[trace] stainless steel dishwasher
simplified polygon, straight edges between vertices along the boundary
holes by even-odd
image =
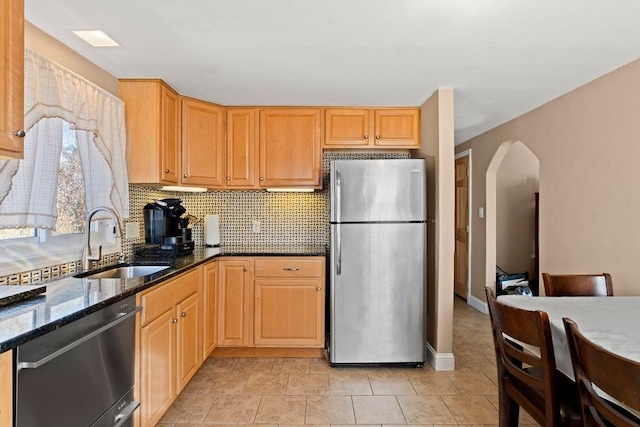
[[[121,427],[133,425],[133,413],[140,404],[133,400],[134,366],[135,313],[142,309],[135,306],[135,297],[133,296],[113,304],[18,347],[17,351],[16,412],[16,427],[23,427],[104,427]]]

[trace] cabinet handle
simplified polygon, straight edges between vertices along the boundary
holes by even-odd
[[[322,288],[320,287],[316,287],[317,292],[318,291],[321,291]]]
[[[188,178],[188,174],[184,174],[183,176],[184,178]]]
[[[169,169],[165,169],[164,171],[165,173],[169,173],[171,171]]]
[[[176,318],[174,318],[170,321],[175,324],[178,322],[178,319]]]
[[[229,177],[228,175],[226,178],[227,181],[230,181],[231,179],[230,175]]]
[[[183,312],[179,315],[184,318],[185,317],[187,316],[187,313],[185,312]]]
[[[369,138],[369,137],[366,133],[363,138],[365,139],[365,140]]]
[[[283,270],[288,271],[299,271],[299,268],[295,267],[284,267]]]
[[[264,177],[260,177],[259,179],[260,181],[264,181]]]
[[[25,137],[26,133],[25,132],[23,129],[21,129],[14,132],[14,135],[18,137]]]
[[[247,267],[243,267],[243,272],[247,272],[248,270],[248,268]]]
[[[381,136],[380,135],[376,135],[375,138],[377,139],[381,139]]]

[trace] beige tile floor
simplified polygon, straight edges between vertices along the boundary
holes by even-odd
[[[450,372],[436,372],[427,364],[423,369],[407,368],[331,368],[323,359],[267,358],[209,358],[161,420],[159,427],[182,427],[259,424],[263,427],[312,425],[319,427],[337,427],[350,425],[388,427],[404,425],[425,426],[454,425],[498,425],[498,420],[495,358],[488,317],[473,309],[456,297],[454,308],[453,345],[456,369]],[[521,426],[536,423],[524,412],[521,416]]]

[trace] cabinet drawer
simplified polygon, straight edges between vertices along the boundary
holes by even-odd
[[[255,277],[268,277],[290,278],[301,277],[322,277],[324,268],[324,259],[316,257],[307,258],[291,257],[284,257],[280,258],[255,258]]]
[[[172,307],[192,294],[198,291],[199,283],[199,269],[197,268],[192,270],[153,288],[141,296],[141,303],[143,310],[141,313],[141,322],[143,326],[155,319]]]

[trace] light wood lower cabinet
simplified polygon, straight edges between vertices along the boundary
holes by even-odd
[[[203,301],[203,353],[202,357],[204,361],[215,348],[217,344],[217,315],[218,309],[217,305],[218,281],[218,276],[219,272],[218,265],[218,261],[214,261],[204,265],[204,278],[202,291]]]
[[[202,282],[202,268],[197,268],[158,285],[137,295],[138,304],[142,306],[143,310],[139,318],[139,337],[138,362],[140,377],[136,383],[140,385],[138,398],[141,402],[140,421],[142,427],[155,425],[196,372],[202,362],[201,309],[199,289]]]
[[[255,279],[255,299],[254,342],[255,346],[278,347],[322,347],[324,343],[324,288],[322,279]]]
[[[324,257],[251,257],[247,258],[231,258],[219,261],[220,272],[218,290],[218,347],[299,347],[320,348],[324,347],[325,276],[324,269],[325,262]]]
[[[252,299],[252,260],[245,258],[219,260],[218,311],[218,347],[246,347],[252,343],[252,312],[253,308]]]
[[[177,331],[177,382],[177,395],[181,392],[195,374],[202,363],[201,339],[200,318],[199,295],[196,293],[177,304],[175,313],[177,321],[176,325]]]
[[[13,363],[13,351],[10,350],[0,354],[0,426],[13,426],[13,380],[14,376]]]
[[[140,338],[141,388],[140,392],[141,410],[141,426],[154,426],[170,406],[175,396],[175,362],[176,356],[175,333],[175,326],[172,322],[174,315],[173,308],[168,310],[159,317],[141,329]]]

